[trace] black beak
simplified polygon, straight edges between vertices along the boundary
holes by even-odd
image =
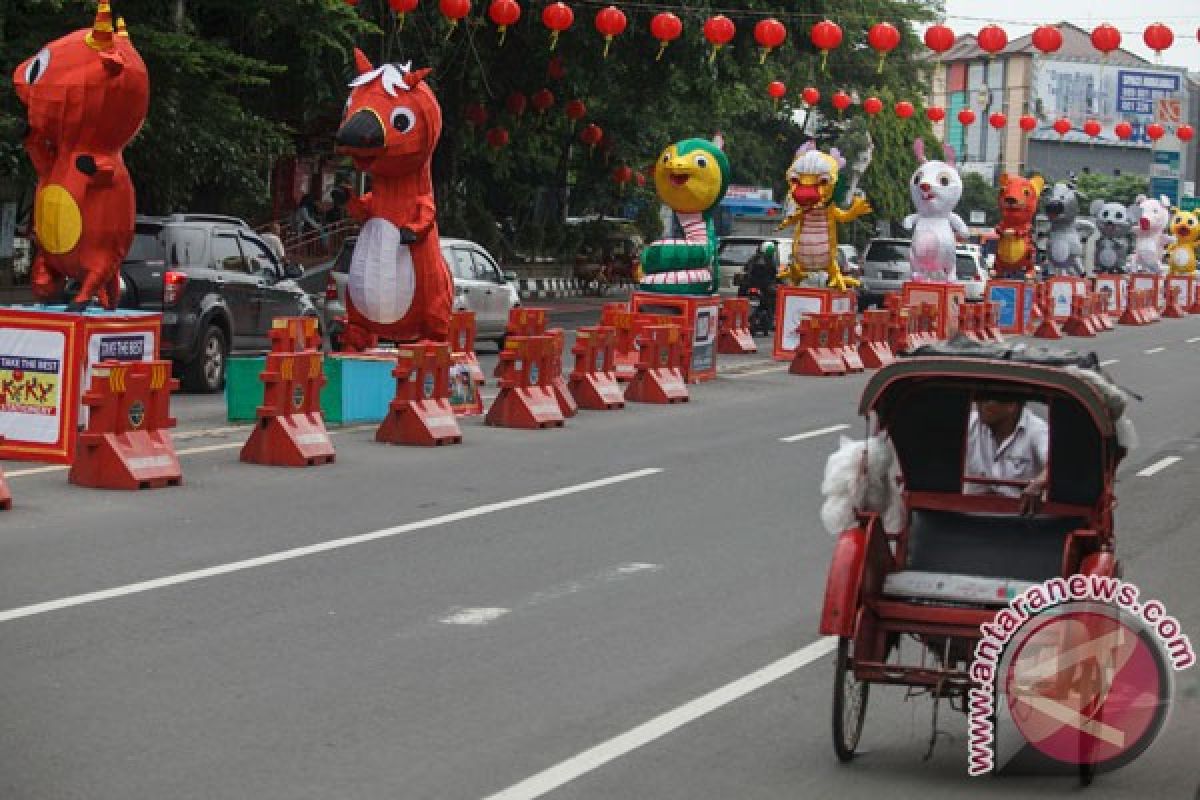
[[[378,116],[372,112],[364,109],[357,112],[339,129],[335,136],[336,144],[343,147],[370,149],[383,147],[385,142],[385,132]]]

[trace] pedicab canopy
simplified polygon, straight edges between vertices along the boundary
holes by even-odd
[[[923,347],[876,373],[864,389],[859,410],[862,415],[877,414],[880,428],[887,430],[904,473],[907,491],[959,493],[962,487],[965,437],[972,403],[980,393],[1000,393],[1046,404],[1050,436],[1050,461],[1049,500],[1067,505],[1095,507],[1104,497],[1119,462],[1132,442],[1132,426],[1124,418],[1125,394],[1101,372],[1095,355],[1006,345],[981,345],[957,340],[950,343]]]

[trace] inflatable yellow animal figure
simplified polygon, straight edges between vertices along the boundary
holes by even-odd
[[[1176,210],[1168,230],[1174,237],[1174,243],[1168,247],[1167,257],[1170,273],[1174,275],[1190,275],[1195,273],[1197,268],[1197,248],[1200,244],[1200,216],[1195,212]]]
[[[843,276],[837,264],[837,223],[847,223],[873,211],[865,197],[856,197],[849,208],[844,210],[833,204],[832,198],[840,169],[845,166],[845,161],[836,149],[827,154],[816,149],[815,144],[809,141],[797,153],[797,157],[787,172],[791,198],[797,209],[780,224],[779,229],[794,226],[791,262],[780,271],[779,277],[795,285],[800,284],[810,272],[825,271],[828,276],[828,287],[842,290],[859,285],[859,281]]]

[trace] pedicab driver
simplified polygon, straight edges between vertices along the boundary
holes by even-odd
[[[978,398],[975,409],[970,412],[967,436],[965,494],[995,494],[1020,498],[1020,513],[1031,516],[1038,512],[1048,480],[1048,427],[1046,422],[1026,408],[1023,396],[989,393]],[[1028,482],[1024,487],[970,483],[971,476],[990,479]]]

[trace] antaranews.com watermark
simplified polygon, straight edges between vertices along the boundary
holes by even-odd
[[[1047,756],[1061,763],[1113,768],[1127,764],[1147,748],[1162,728],[1171,699],[1172,673],[1192,666],[1197,661],[1191,642],[1160,601],[1139,602],[1140,589],[1115,577],[1075,575],[1034,585],[1018,595],[988,623],[983,624],[969,674],[975,684],[969,692],[969,775],[989,774],[996,766],[996,725],[1001,710],[1000,695],[1007,699],[1006,708],[1024,739]]]

